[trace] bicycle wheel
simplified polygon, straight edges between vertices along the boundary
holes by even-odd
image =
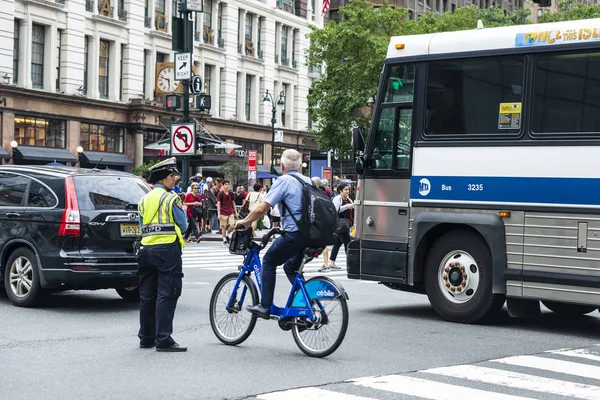
[[[343,295],[333,299],[320,299],[311,301],[311,305],[314,313],[318,316],[319,320],[315,323],[313,323],[304,318],[295,318],[295,323],[292,327],[292,332],[295,342],[302,352],[311,357],[325,357],[333,353],[341,344],[345,336],[347,329],[349,317],[347,302]]]
[[[246,276],[242,278],[235,294],[233,294],[239,273],[231,273],[224,276],[217,284],[211,296],[209,314],[211,327],[214,333],[221,342],[228,345],[236,345],[245,341],[251,335],[256,323],[256,317],[246,310],[245,306],[250,304],[254,305],[258,304],[259,298],[258,292],[254,283],[250,277]],[[235,296],[231,309],[226,309],[232,295]]]

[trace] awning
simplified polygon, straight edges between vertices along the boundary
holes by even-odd
[[[9,157],[8,153],[6,151],[3,147],[0,146],[0,159],[8,159]]]
[[[122,153],[103,152],[95,151],[84,151],[81,155],[84,162],[88,164],[99,165],[129,166],[133,166],[134,165],[133,161],[126,155]]]
[[[75,163],[77,159],[69,150],[65,149],[33,146],[22,146],[20,145],[14,149],[14,158],[18,160],[33,161],[44,161],[65,163],[66,162]]]
[[[259,171],[257,174],[257,179],[271,179],[278,178],[278,176],[270,174],[271,173],[263,172]]]
[[[266,173],[270,174],[271,173],[270,166],[264,165],[257,165],[257,172],[261,173]],[[281,170],[280,166],[274,166],[276,173],[280,175],[281,174]]]
[[[210,141],[204,138],[197,137],[197,147],[212,147],[216,149],[237,149],[243,147],[234,143],[214,141]],[[148,145],[143,148],[149,150],[154,150],[158,151],[160,150],[167,151],[171,151],[171,146],[170,139],[169,138],[165,139],[162,139],[154,143]]]

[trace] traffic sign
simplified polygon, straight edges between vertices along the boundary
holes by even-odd
[[[196,147],[195,145],[196,127],[194,123],[184,123],[182,124],[171,124],[171,155],[176,156],[194,155]]]
[[[199,94],[201,93],[203,88],[203,84],[201,76],[197,75],[195,75],[191,77],[190,88],[191,93],[195,94]]]
[[[184,53],[176,53],[175,56],[175,72],[174,70],[175,75],[174,79],[177,81],[184,80],[189,80],[191,77],[192,69],[191,65],[192,61],[190,52],[186,52]]]
[[[207,94],[201,94],[196,96],[196,106],[200,111],[204,111],[212,109],[211,108],[211,96]]]

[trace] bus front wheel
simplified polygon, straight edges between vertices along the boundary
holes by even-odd
[[[438,314],[450,321],[464,323],[476,323],[498,312],[504,304],[504,295],[492,293],[492,258],[489,248],[480,236],[468,230],[455,230],[446,233],[436,240],[429,252],[425,267],[425,284],[427,295],[431,304]]]

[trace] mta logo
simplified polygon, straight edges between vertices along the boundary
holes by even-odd
[[[422,178],[419,182],[419,194],[422,196],[426,196],[430,193],[431,185],[430,181],[426,178]]]

